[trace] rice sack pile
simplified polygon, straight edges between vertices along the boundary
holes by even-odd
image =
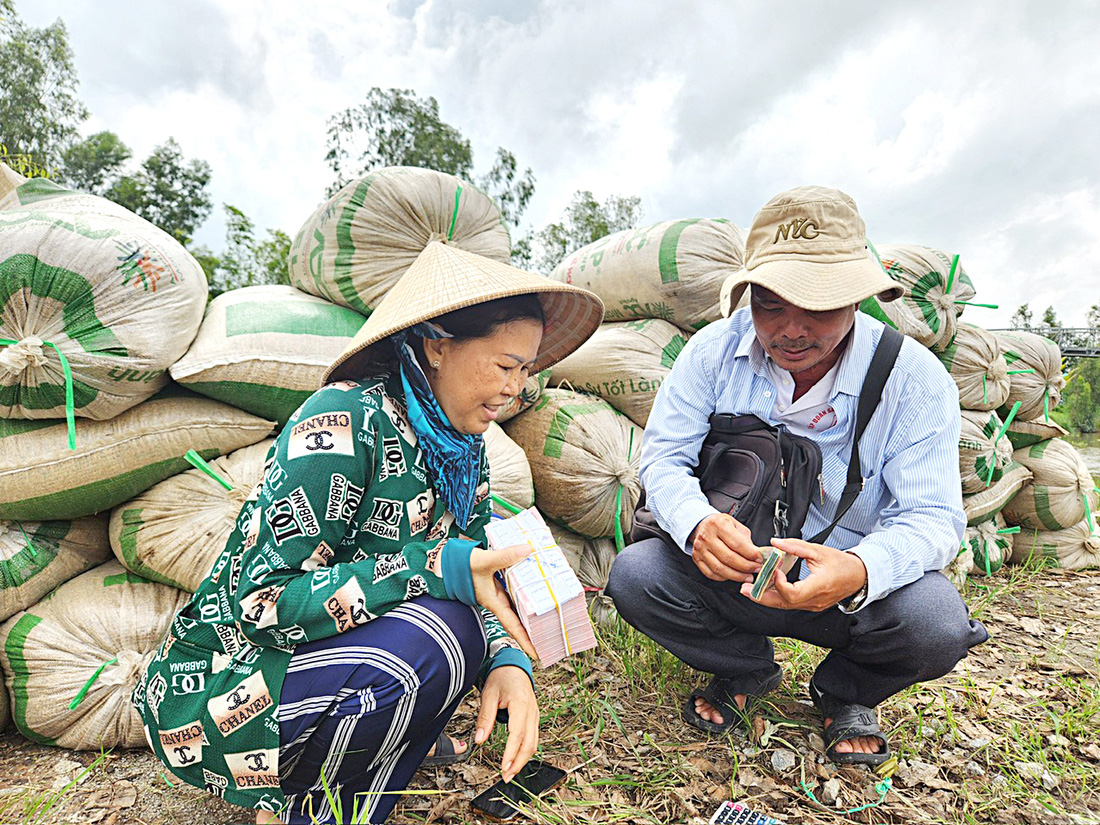
[[[510,240],[494,202],[476,187],[452,175],[415,167],[386,167],[352,181],[335,193],[308,218],[293,240],[290,252],[289,271],[292,284],[301,290],[368,315],[431,241],[441,240],[462,249],[501,262],[510,262]]]
[[[198,334],[187,353],[169,369],[173,379],[194,391],[281,424],[320,386],[323,371],[338,357],[362,325],[364,319],[359,313],[285,285],[250,286],[225,292],[211,300]]]
[[[566,380],[574,389],[601,397],[641,427],[645,426],[657,391],[690,336],[670,323],[655,318],[634,321],[603,324],[592,337],[579,348],[552,368],[552,382],[556,385]]]
[[[263,478],[267,453],[274,440],[267,439],[208,462],[217,479],[196,468],[165,479],[131,500],[115,508],[110,517],[110,547],[118,561],[134,574],[193,593],[224,549],[243,504]],[[273,466],[269,472],[279,472]]]
[[[12,717],[19,731],[33,742],[78,750],[145,746],[146,740],[141,720],[129,697],[148,661],[154,656],[177,610],[188,600],[188,593],[137,577],[112,560],[60,586],[50,598],[12,617],[0,627],[0,661],[12,703]],[[179,692],[195,690],[203,674],[179,673],[178,684],[164,687]]]
[[[0,418],[58,419],[68,414],[98,420],[110,419],[153,395],[168,383],[167,369],[186,352],[200,325],[208,293],[206,277],[198,263],[176,240],[147,221],[102,197],[68,191],[45,179],[31,179],[14,188],[0,214]]]
[[[724,280],[743,266],[745,231],[730,222],[720,219],[668,220],[646,227],[620,231],[585,246],[568,256],[555,267],[550,277],[590,290],[605,302],[607,321],[658,318],[692,332],[721,317],[720,294]]]

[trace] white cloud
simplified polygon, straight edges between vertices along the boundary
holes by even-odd
[[[1094,42],[1100,11],[1094,4],[992,3],[731,3],[690,0],[675,5],[569,0],[338,0],[305,8],[288,0],[180,0],[176,2],[17,0],[23,19],[39,26],[60,15],[67,21],[91,119],[88,130],[112,128],[142,157],[171,134],[188,155],[212,163],[214,198],[240,207],[260,225],[294,232],[319,201],[331,177],[324,162],[326,119],[361,100],[372,86],[409,88],[438,99],[442,116],[472,141],[477,169],[485,169],[498,145],[510,149],[539,179],[528,218],[537,227],[557,218],[575,190],[641,196],[647,220],[715,215],[746,225],[763,202],[781,190],[806,183],[832,184],[854,195],[873,237],[884,242],[921,243],[960,253],[983,299],[1007,306],[1000,314],[973,309],[974,321],[994,326],[1029,296],[1069,317],[1100,300],[1100,280],[1087,269],[1100,245],[1096,208],[1100,179],[1093,148],[1100,125],[1100,60]],[[216,249],[221,246],[221,225],[213,220],[199,238]]]

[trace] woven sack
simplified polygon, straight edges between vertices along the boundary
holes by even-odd
[[[960,477],[963,494],[979,493],[1001,478],[1005,468],[1013,459],[1011,444],[1003,434],[1002,422],[995,412],[963,410],[961,414],[961,423],[959,441],[959,457]]]
[[[261,480],[268,451],[274,440],[267,439],[209,462],[211,469],[232,487],[231,491],[200,469],[191,469],[160,482],[137,497],[115,508],[111,515],[109,529],[110,547],[118,561],[131,571],[146,578],[190,592],[196,591],[224,548],[247,497]]]
[[[645,427],[657,391],[690,335],[669,323],[655,318],[604,324],[576,351],[552,367],[552,382],[556,385],[564,380],[575,389],[600,396],[641,427]]]
[[[1042,419],[1049,422],[1049,411],[1059,405],[1065,382],[1061,369],[1062,356],[1059,346],[1047,338],[1026,331],[996,332],[1012,385],[1004,407],[1009,407],[1019,400],[1022,405],[1016,417],[1025,420]]]
[[[0,622],[36,603],[59,585],[111,558],[106,517],[91,517],[70,521],[24,522],[0,521]]]
[[[550,520],[548,524],[554,537],[585,589],[590,618],[604,627],[614,623],[618,615],[613,601],[603,593],[616,552],[614,542],[610,539],[589,539],[581,536]]]
[[[15,190],[20,204],[0,212],[0,418],[54,419],[66,416],[66,364],[70,367],[74,415],[99,420],[110,419],[156,393],[168,383],[167,369],[186,352],[200,325],[208,294],[207,281],[199,264],[174,238],[131,212],[101,197],[67,191],[44,179],[34,179]]]
[[[963,506],[968,526],[974,526],[988,520],[998,513],[1015,497],[1022,487],[1030,482],[1033,476],[1029,469],[1013,460],[1002,468],[1000,479],[992,483],[989,487],[970,495],[963,495]]]
[[[17,207],[19,206],[19,201],[17,189],[29,180],[13,170],[4,163],[0,161],[0,210]]]
[[[285,285],[250,286],[220,294],[211,301],[197,336],[187,353],[169,369],[173,379],[195,391],[282,424],[319,386],[324,372],[341,353],[363,324],[361,314]]]
[[[903,297],[891,302],[881,302],[874,296],[863,301],[859,308],[937,352],[944,350],[956,335],[957,319],[963,307],[976,294],[973,285],[957,258],[941,251],[918,245],[892,245],[879,248],[878,253],[886,274],[905,288]]]
[[[672,220],[641,228],[620,231],[593,242],[569,255],[555,267],[550,277],[590,290],[604,301],[607,321],[659,318],[684,329],[694,331],[721,317],[720,295],[724,279],[743,266],[745,231],[722,218],[696,220]]]
[[[495,423],[502,424],[532,406],[539,398],[549,382],[552,371],[548,369],[529,376],[519,394],[509,402],[506,406],[502,407]]]
[[[1008,397],[1011,382],[996,336],[980,327],[960,322],[955,337],[938,357],[947,369],[958,387],[961,407],[970,410],[994,410],[1003,405]]]
[[[10,703],[6,686],[0,683],[0,733],[3,733],[9,727],[11,722]]]
[[[486,454],[489,466],[489,479],[493,511],[504,517],[509,517],[534,505],[534,488],[531,470],[526,454],[505,432],[496,422],[490,422],[489,428],[484,434]]]
[[[505,431],[527,454],[534,481],[536,504],[545,515],[588,537],[615,537],[621,544],[623,535],[629,533],[635,506],[642,490],[638,475],[643,431],[601,398],[560,389],[547,389],[535,406],[505,424]]]
[[[1017,417],[1012,420],[1007,430],[1006,434],[1015,450],[1029,447],[1040,442],[1056,438],[1063,438],[1068,435],[1067,431],[1053,420],[1047,421],[1042,419],[1031,421],[1021,420]]]
[[[966,528],[962,544],[970,560],[970,566],[966,573],[971,576],[982,575],[990,575],[1000,569],[1010,557],[1012,552],[1014,534],[1019,533],[1019,528],[1009,527],[1001,515],[997,514],[993,518],[978,525]]]
[[[385,167],[347,184],[320,206],[306,221],[293,240],[288,267],[292,284],[300,289],[368,315],[432,240],[442,240],[464,250],[504,263],[510,262],[510,238],[493,201],[477,188],[452,175],[415,167]]]
[[[76,427],[76,450],[68,449],[65,421],[34,421],[0,420],[0,520],[66,520],[106,510],[128,500],[162,480],[190,468],[183,455],[192,448],[207,460],[260,441],[272,433],[273,422],[172,386],[151,399],[107,422],[78,420]]]
[[[188,594],[165,585],[152,583],[125,570],[117,561],[112,560],[62,585],[47,599],[7,620],[0,628],[0,661],[12,701],[12,716],[19,731],[33,742],[77,750],[147,746],[141,719],[130,701],[130,694],[159,645],[175,613],[187,602]]]
[[[1023,530],[1015,536],[1011,561],[1018,564],[1022,564],[1032,559],[1041,559],[1048,565],[1073,570],[1100,567],[1100,528],[1094,515],[1091,520],[1084,520],[1068,528],[1057,531]]]
[[[1008,523],[1028,528],[1050,531],[1066,529],[1085,519],[1087,513],[1095,513],[1100,505],[1100,496],[1095,489],[1095,483],[1083,458],[1075,447],[1061,439],[1051,439],[1014,452],[1015,460],[1028,467],[1034,475],[1031,483],[1024,486],[1002,511]]]

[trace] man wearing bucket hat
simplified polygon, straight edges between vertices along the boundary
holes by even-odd
[[[905,340],[859,446],[861,492],[823,545],[796,539],[773,539],[773,545],[801,560],[799,580],[790,582],[776,570],[773,587],[754,601],[750,586],[764,559],[746,527],[710,505],[693,473],[712,413],[751,414],[814,441],[823,456],[819,495],[813,494],[802,534],[811,537],[833,520],[845,481],[860,388],[885,327],[857,309],[863,299],[895,300],[902,293],[867,248],[864,225],[850,196],[831,188],[801,187],[775,196],[756,216],[746,242],[745,266],[728,281],[730,308],[750,289],[750,305],[703,329],[688,342],[659,391],[647,425],[641,475],[650,511],[675,544],[654,537],[629,546],[613,564],[607,589],[623,618],[688,664],[714,676],[705,689],[695,691],[683,705],[684,720],[708,732],[726,731],[749,700],[776,688],[782,677],[769,637],[794,637],[830,650],[810,680],[809,693],[824,719],[827,754],[833,761],[878,764],[889,758],[889,746],[873,707],[909,685],[943,676],[988,635],[940,571],[956,556],[965,525],[958,480],[957,449],[960,421],[957,388],[937,360],[915,341]]]
[[[522,387],[529,372],[546,368],[574,350],[600,325],[603,307],[591,293],[432,241],[385,297],[323,379],[324,385],[292,416],[269,453],[264,478],[248,498],[223,553],[188,604],[181,610],[133,694],[153,750],[178,777],[233,802],[261,810],[257,822],[383,822],[429,751],[432,765],[458,761],[469,752],[442,732],[461,699],[476,681],[482,693],[474,740],[486,742],[498,712],[507,717],[508,735],[500,768],[506,780],[516,775],[536,749],[539,718],[531,674],[529,639],[493,574],[526,556],[525,549],[482,550],[490,511],[488,468],[481,434]]]

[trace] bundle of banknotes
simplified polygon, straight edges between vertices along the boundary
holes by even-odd
[[[589,617],[583,588],[538,511],[532,507],[510,518],[491,521],[485,531],[490,550],[523,544],[532,547],[531,555],[505,571],[504,580],[515,610],[531,639],[541,666],[547,667],[574,653],[593,648],[597,645]]]

